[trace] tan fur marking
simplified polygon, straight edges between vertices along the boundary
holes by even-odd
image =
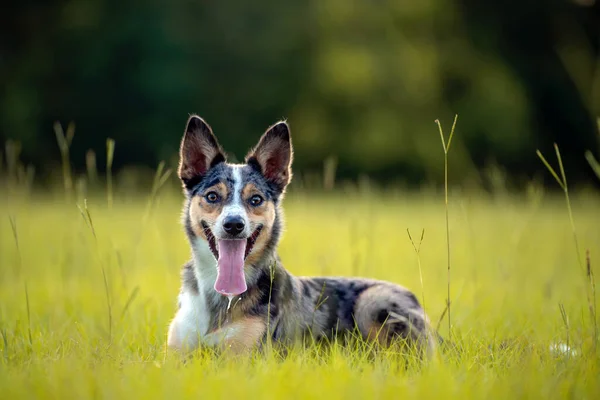
[[[379,310],[387,308],[389,302],[393,295],[387,287],[378,285],[369,288],[360,294],[356,302],[355,315],[356,322],[359,329],[366,338],[374,340],[379,343],[383,344],[387,344],[389,327],[387,321],[383,324],[374,321],[374,317]]]
[[[387,345],[388,339],[387,341],[388,336],[387,329],[382,324],[376,323],[372,323],[369,328],[366,337],[367,339],[383,345]]]
[[[357,300],[355,310],[355,317],[357,325],[364,337],[384,346],[389,346],[392,342],[392,337],[390,333],[396,323],[402,322],[410,324],[406,318],[391,311],[388,319],[382,324],[374,320],[378,312],[383,309],[389,309],[389,301],[395,296],[394,288],[386,285],[373,286],[361,293]],[[412,313],[419,313],[419,317],[423,318],[425,323],[425,331],[413,330],[409,330],[406,339],[416,341],[429,357],[435,349],[435,341],[430,331],[429,322],[426,316],[422,315],[417,311],[408,309],[407,312]]]
[[[177,329],[176,325],[174,321],[172,321],[169,326],[168,332],[167,345],[170,348],[179,348],[181,344],[177,338]]]
[[[191,228],[195,235],[206,239],[202,226],[201,226],[200,221],[204,220],[211,226],[213,225],[222,211],[223,207],[223,201],[216,204],[212,204],[207,202],[203,195],[199,195],[192,198],[189,212],[190,214]],[[222,198],[226,198],[228,194],[227,186],[221,182],[205,190],[205,194],[211,191],[215,191]]]
[[[249,199],[252,195],[257,194],[261,194],[253,183],[247,183],[242,190],[242,198],[245,199]]]
[[[238,354],[250,350],[256,346],[266,331],[266,324],[260,317],[248,317],[246,318],[240,319],[214,332],[210,335],[224,335],[221,343],[224,347],[224,348]]]
[[[273,202],[265,200],[261,205],[257,207],[247,206],[248,216],[254,226],[262,225],[263,229],[254,244],[252,252],[246,259],[246,263],[253,264],[259,261],[262,255],[262,251],[271,235],[272,228],[275,218],[275,206]],[[256,187],[253,183],[247,183],[242,190],[242,198],[245,204],[249,204],[247,202],[252,196],[257,195],[265,196]]]
[[[258,223],[272,225],[275,217],[275,207],[272,201],[265,201],[261,205],[257,207],[247,206],[249,213],[257,218],[254,220]],[[264,196],[255,186],[254,184],[250,183],[243,188],[242,193],[242,198],[246,203],[251,197],[255,195],[259,195]]]
[[[264,212],[260,219],[262,219],[263,229],[258,237],[255,242],[252,251],[246,259],[246,262],[250,264],[254,264],[258,262],[262,256],[262,253],[268,241],[271,236],[271,232],[275,215],[275,208],[273,202],[268,202],[265,207]],[[248,216],[252,219],[254,219],[252,215]]]
[[[256,290],[249,290],[242,295],[242,300],[234,300],[230,313],[231,320],[236,321],[245,318],[245,316],[251,309],[255,307],[259,299],[261,293]]]

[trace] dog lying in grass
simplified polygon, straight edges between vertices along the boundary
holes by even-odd
[[[203,119],[194,115],[188,119],[180,150],[179,177],[183,184],[186,199],[183,211],[183,222],[192,250],[192,259],[183,268],[177,313],[169,328],[168,347],[188,352],[202,345],[229,349],[237,353],[259,347],[266,342],[290,344],[301,338],[330,339],[357,331],[365,339],[386,346],[401,340],[430,355],[434,345],[427,317],[414,294],[405,288],[389,282],[359,278],[327,277],[295,277],[284,268],[276,250],[282,230],[282,203],[286,187],[290,183],[293,152],[289,128],[286,122],[279,122],[268,128],[255,148],[250,151],[243,164],[230,164],[210,127]]]

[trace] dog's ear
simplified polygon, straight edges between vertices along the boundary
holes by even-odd
[[[187,122],[186,129],[180,147],[180,161],[178,171],[179,176],[185,187],[192,179],[204,176],[209,169],[218,164],[225,161],[224,153],[210,127],[203,119],[195,115],[191,115]]]
[[[259,170],[267,180],[276,185],[279,190],[283,191],[291,179],[291,166],[293,158],[293,152],[289,127],[286,122],[281,121],[268,128],[261,138],[258,144],[246,157],[246,162]]]

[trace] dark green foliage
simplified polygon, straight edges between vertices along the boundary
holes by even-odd
[[[41,178],[61,162],[52,129],[54,122],[75,122],[78,130],[70,151],[75,172],[85,171],[87,149],[103,154],[107,136],[116,140],[114,171],[132,163],[155,167],[161,159],[172,167],[186,118],[191,113],[201,114],[212,126],[223,145],[241,159],[260,133],[279,118],[289,118],[296,148],[296,171],[321,171],[326,157],[336,156],[338,177],[355,179],[361,172],[382,180],[443,181],[443,164],[434,119],[448,125],[456,112],[462,116],[452,158],[453,180],[482,180],[478,172],[492,162],[500,163],[515,179],[541,171],[534,149],[550,150],[555,141],[561,146],[574,183],[594,177],[583,155],[585,151],[599,152],[595,118],[600,112],[599,5],[585,6],[586,1],[518,1],[430,0],[419,2],[336,0],[244,2],[226,1],[47,0],[15,2],[0,15],[0,141],[20,140],[23,160],[35,164]],[[98,170],[105,170],[104,159],[98,158]]]

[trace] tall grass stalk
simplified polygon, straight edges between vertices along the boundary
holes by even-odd
[[[559,308],[563,322],[565,326],[566,332],[566,342],[567,356],[569,357],[571,353],[570,346],[570,326],[568,316],[565,309],[563,304],[559,302]]]
[[[554,142],[554,147],[557,159],[559,165],[560,177],[559,176],[543,155],[540,150],[536,150],[536,153],[542,162],[555,179],[563,191],[565,198],[571,229],[579,267],[582,272],[584,279],[587,275],[583,265],[580,250],[578,237],[575,226],[570,198],[569,193],[567,180],[561,156],[558,145]],[[594,351],[595,351],[597,336],[597,322],[595,317],[596,313],[595,309],[596,305],[592,301],[590,292],[594,283],[588,277],[587,281],[586,290],[587,299],[594,330]]]
[[[7,178],[7,182],[8,192],[18,191],[19,187],[18,174],[19,157],[21,150],[21,143],[11,140],[6,140],[5,145],[6,160],[7,172],[6,176]]]
[[[267,348],[270,349],[272,348],[272,340],[271,342],[272,334],[270,325],[271,313],[271,304],[272,292],[273,284],[275,276],[275,270],[276,266],[275,262],[269,264],[269,274],[270,282],[268,302],[267,309],[267,324],[266,328],[267,336]]]
[[[124,318],[128,311],[131,305],[137,297],[139,293],[140,287],[138,286],[140,285],[136,286],[135,287],[130,294],[122,310],[120,317],[121,321]]]
[[[563,191],[565,198],[569,219],[577,256],[578,263],[581,270],[583,271],[583,265],[579,249],[578,239],[575,227],[567,182],[559,149],[555,142],[554,146],[561,174],[560,178],[555,170],[548,162],[540,151],[536,149],[536,153],[545,166],[555,179]]]
[[[112,305],[109,287],[108,280],[105,268],[103,263],[100,257],[97,237],[92,218],[89,209],[87,205],[87,200],[84,200],[84,207],[83,209],[78,205],[79,210],[84,220],[90,229],[92,234],[97,252],[97,254],[101,268],[103,279],[107,309],[108,329],[109,343],[112,343],[113,320],[112,311]]]
[[[0,334],[2,337],[4,348],[4,352],[3,350],[4,356],[4,360],[6,364],[8,364],[9,358],[9,346],[6,328],[2,327],[0,330]]]
[[[86,153],[86,170],[89,183],[92,186],[96,185],[98,175],[97,168],[96,153],[90,148]]]
[[[590,312],[592,316],[594,323],[594,333],[593,348],[595,352],[597,348],[598,334],[597,322],[596,295],[596,291],[595,278],[593,270],[591,266],[590,253],[589,248],[586,251],[586,271],[589,283],[591,287],[592,295],[591,302],[587,302],[590,306]]]
[[[451,279],[450,275],[451,271],[450,252],[449,218],[448,203],[448,156],[458,117],[456,113],[448,140],[447,145],[445,141],[442,127],[440,121],[436,119],[435,122],[438,126],[444,152],[444,182],[445,204],[446,233],[447,243],[447,304],[446,302],[448,317],[448,335],[451,336],[451,302],[450,291]]]
[[[146,220],[149,216],[160,188],[164,185],[171,174],[173,170],[169,169],[163,172],[166,163],[162,160],[159,164],[154,176],[151,192],[149,196],[146,210],[143,219]]]
[[[14,217],[10,216],[9,218],[17,252],[17,270],[20,275],[23,273],[22,268],[22,259],[20,246],[18,237],[18,233],[16,221]],[[33,346],[32,338],[31,325],[31,317],[29,296],[28,289],[27,278],[28,277],[24,276],[24,289],[26,304],[28,335],[30,350],[32,350]]]
[[[330,191],[334,189],[335,185],[335,179],[338,162],[337,157],[330,156],[324,161],[323,172],[323,186],[326,191]]]
[[[115,141],[109,137],[106,141],[106,145],[107,149],[106,148],[107,160],[106,166],[107,192],[107,202],[109,209],[112,209],[113,203],[113,190],[112,167],[114,157]]]
[[[16,142],[12,140],[7,140],[5,143],[6,160],[8,178],[16,181],[17,177],[17,170],[18,160],[21,149],[20,143]]]
[[[594,172],[597,178],[600,179],[600,164],[596,159],[593,154],[589,149],[585,153],[585,157],[587,160],[590,166]],[[598,139],[600,139],[600,117],[598,117],[597,120],[598,135]]]
[[[75,126],[73,122],[68,124],[66,134],[64,131],[61,124],[57,121],[54,125],[54,129],[61,156],[63,179],[63,184],[65,192],[65,197],[68,202],[72,199],[73,183],[69,151],[70,153],[70,148],[75,132]]]
[[[445,316],[448,311],[449,305],[451,303],[447,302],[440,316],[436,325],[435,331],[439,333],[439,330],[442,322]]]
[[[150,220],[150,215],[159,192],[162,187],[167,181],[173,170],[169,169],[163,172],[166,163],[162,160],[159,164],[154,176],[152,187],[148,197],[145,210],[142,216],[139,232],[136,237],[135,244],[136,253],[135,258],[137,260],[144,234],[148,231],[147,226]]]
[[[19,159],[22,148],[20,142],[16,141],[8,140],[5,142],[6,162],[6,174],[3,169],[3,158],[0,151],[0,182],[4,181],[7,190],[6,194],[17,192],[28,194],[30,193],[33,186],[33,182],[35,174],[35,168],[31,165],[24,166]]]
[[[413,240],[409,230],[407,227],[407,233],[408,235],[417,257],[417,261],[418,265],[420,281],[422,294],[422,304],[423,310],[426,310],[425,302],[425,298],[423,278],[421,263],[420,254],[420,249],[424,236],[424,229],[422,229],[421,237],[417,246]]]
[[[600,179],[600,164],[595,158],[591,151],[590,152],[589,150],[585,152],[585,157],[593,171],[598,179]]]

